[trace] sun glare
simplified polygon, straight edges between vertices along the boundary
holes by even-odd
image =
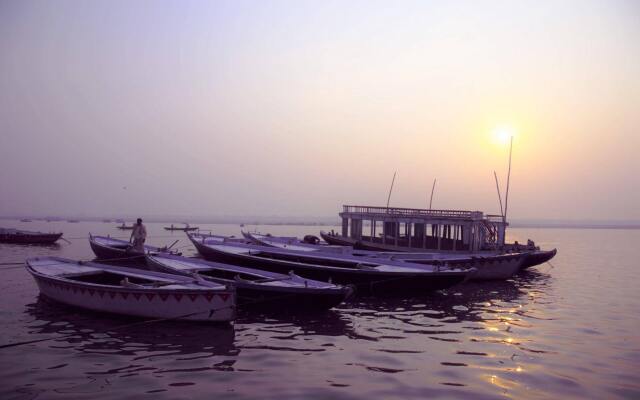
[[[515,135],[515,130],[513,127],[506,125],[500,125],[493,129],[493,140],[498,144],[504,145],[509,143],[510,139]]]

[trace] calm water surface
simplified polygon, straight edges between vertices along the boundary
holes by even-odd
[[[147,398],[306,398],[383,399],[464,398],[640,398],[640,292],[637,279],[639,230],[510,229],[511,238],[522,241],[532,238],[545,248],[559,248],[557,258],[505,282],[468,283],[446,291],[419,297],[383,299],[359,298],[316,317],[241,315],[234,325],[226,327],[174,322],[134,324],[139,321],[85,312],[41,300],[35,283],[22,267],[1,266],[4,279],[0,283],[0,345],[44,338],[53,340],[0,349],[0,399]],[[19,262],[30,256],[51,255],[81,259],[93,258],[86,237],[88,232],[123,236],[112,224],[89,222],[76,223],[0,221],[1,226],[48,231],[62,230],[72,243],[48,247],[0,245],[0,263]],[[160,224],[147,224],[151,244],[166,245],[177,239],[185,255],[195,253],[182,233],[166,233]],[[263,226],[259,231],[290,235],[317,234],[319,227],[299,226]],[[240,228],[234,225],[204,225],[222,234],[240,234]]]

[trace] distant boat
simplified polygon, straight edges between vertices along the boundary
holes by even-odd
[[[71,219],[66,221],[69,223],[76,223],[80,222],[77,220]]]
[[[186,231],[184,232],[190,231],[194,231],[199,229],[199,227],[192,227],[187,223],[186,222],[185,226],[174,226],[173,224],[169,227],[164,227],[165,230],[172,231]]]
[[[105,223],[110,223],[113,222],[109,219],[103,219],[102,222]]]
[[[24,222],[32,222],[32,220],[30,219],[22,219],[19,221]]]
[[[123,222],[122,225],[117,226],[117,229],[124,230],[132,230],[134,229],[134,225],[125,225]]]
[[[278,312],[285,310],[306,312],[317,311],[323,311],[338,305],[354,292],[354,288],[303,278],[292,273],[282,274],[226,264],[210,262],[199,259],[159,254],[155,255],[146,254],[147,264],[152,270],[189,276],[200,276],[205,279],[216,283],[236,286],[239,306],[247,308],[266,308]]]
[[[222,322],[233,321],[236,313],[236,297],[235,288],[203,280],[196,281],[191,277],[107,265],[90,262],[81,262],[55,257],[44,257],[27,259],[26,267],[38,285],[41,294],[58,302],[94,311],[112,313],[147,318],[176,319],[198,321]]]
[[[26,231],[25,230],[9,229],[0,228],[0,242],[4,243],[21,244],[52,244],[62,237],[63,233],[49,233]]]

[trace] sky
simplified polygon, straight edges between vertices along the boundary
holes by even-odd
[[[433,180],[437,179],[432,208],[500,212],[493,172],[497,172],[504,197],[508,169],[509,137],[514,136],[509,198],[509,218],[534,219],[640,220],[640,3],[636,1],[195,1],[0,1],[0,216],[78,215],[83,216],[147,215],[216,216],[335,216],[344,204],[385,205],[393,174],[397,171],[390,206],[427,208]]]

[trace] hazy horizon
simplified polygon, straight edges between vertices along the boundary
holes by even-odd
[[[478,210],[499,214],[493,171],[497,171],[503,195],[505,191],[509,135],[514,134],[513,162],[509,200],[509,219],[640,221],[640,186],[638,182],[640,138],[640,3],[631,1],[413,2],[197,2],[51,2],[3,1],[0,12],[0,216],[233,216],[336,217],[343,204],[385,205],[393,172],[398,171],[390,206],[426,208],[433,179],[437,179],[433,208]]]

